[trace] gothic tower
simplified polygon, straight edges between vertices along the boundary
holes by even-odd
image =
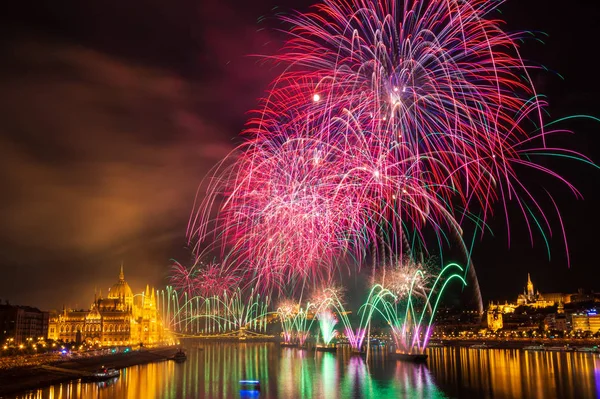
[[[530,278],[530,274],[528,273],[527,291],[527,295],[529,299],[533,298],[534,296],[534,287],[532,282]]]

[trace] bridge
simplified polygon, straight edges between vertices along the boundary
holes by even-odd
[[[207,333],[186,333],[174,332],[174,335],[179,338],[192,338],[196,339],[219,340],[239,341],[256,340],[263,340],[274,339],[276,336],[249,330],[244,327],[238,328],[240,329],[223,332],[205,334]]]

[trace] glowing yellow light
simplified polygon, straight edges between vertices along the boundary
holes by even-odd
[[[316,92],[313,96],[313,101],[316,102],[320,101],[321,98],[319,94],[317,93]]]

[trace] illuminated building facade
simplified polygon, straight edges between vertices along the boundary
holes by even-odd
[[[487,321],[488,329],[492,331],[496,331],[503,328],[503,322],[502,309],[497,305],[490,305],[487,312]]]
[[[0,306],[0,343],[8,339],[12,339],[17,344],[25,343],[28,339],[36,341],[41,338],[45,338],[48,334],[49,318],[49,313],[29,306],[17,306],[6,304]]]
[[[518,296],[516,306],[527,306],[537,308],[541,308],[550,307],[555,305],[560,302],[564,303],[568,302],[568,297],[561,293],[540,294],[539,291],[535,292],[534,287],[528,272],[528,279],[527,283],[526,288],[523,293]]]
[[[107,298],[96,294],[90,310],[64,310],[50,321],[48,331],[48,338],[67,342],[86,343],[104,345],[150,345],[162,343],[168,340],[169,334],[163,327],[161,318],[159,314],[154,290],[147,286],[144,294],[134,295],[124,277],[123,267],[121,266],[119,281],[110,288]]]
[[[573,314],[571,319],[572,327],[573,331],[591,331],[592,333],[596,333],[600,331],[600,316],[595,311],[591,312]]]

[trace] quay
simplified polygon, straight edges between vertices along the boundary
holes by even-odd
[[[171,346],[146,349],[148,348],[133,351],[85,358],[75,358],[60,362],[37,366],[19,367],[0,371],[0,398],[20,392],[42,388],[51,385],[87,377],[101,366],[120,369],[132,366],[167,360],[173,357],[179,347]]]

